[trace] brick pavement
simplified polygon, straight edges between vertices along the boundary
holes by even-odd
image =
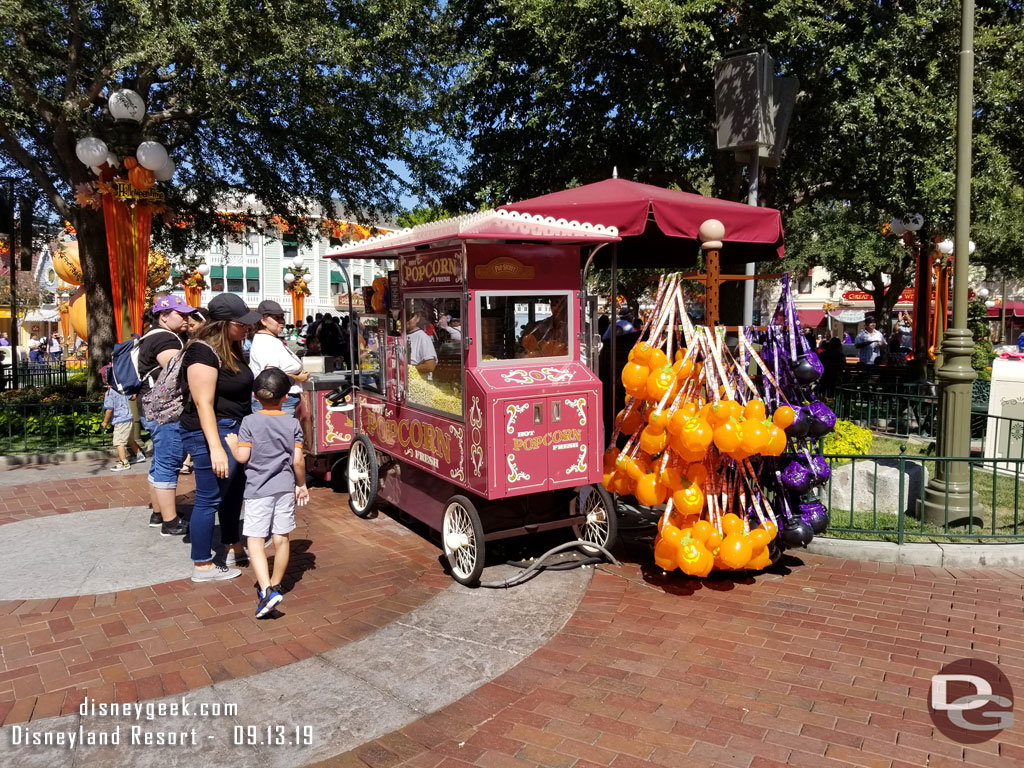
[[[358,520],[346,509],[344,496],[314,487],[310,505],[299,511],[286,585],[299,581],[282,605],[279,619],[256,622],[252,616],[255,600],[250,571],[231,581],[200,585],[184,580],[116,593],[46,600],[0,601],[0,722],[11,724],[74,712],[85,695],[104,701],[134,701],[178,693],[282,665],[358,639],[418,607],[452,583],[437,564],[437,548],[412,531],[384,516],[372,521]],[[113,506],[138,505],[146,496],[144,472],[114,476],[76,477],[48,484],[33,475],[31,483],[5,486],[0,509],[1,522]],[[166,544],[181,549],[183,572],[187,572],[188,549],[175,538]],[[192,479],[184,476],[178,492],[194,487]]]
[[[986,744],[961,748],[934,730],[927,711],[928,680],[944,663],[971,655],[995,662],[1024,692],[1024,571],[958,571],[846,561],[805,554],[790,573],[707,580],[670,577],[637,566],[601,567],[575,616],[560,633],[521,664],[454,704],[411,725],[321,764],[326,768],[473,766],[484,768],[631,766],[770,768],[785,766],[886,768],[1024,765],[1024,724],[1017,724]]]

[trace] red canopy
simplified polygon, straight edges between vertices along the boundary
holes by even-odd
[[[755,261],[783,255],[783,232],[780,213],[775,209],[751,206],[619,179],[609,179],[603,181],[505,205],[499,208],[561,219],[593,222],[617,227],[619,235],[625,238],[650,233],[649,215],[653,213],[653,222],[662,235],[696,241],[701,223],[710,218],[719,219],[725,226],[725,246],[720,254],[725,261]]]

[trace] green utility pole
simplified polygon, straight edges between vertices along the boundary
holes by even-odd
[[[970,423],[973,381],[978,377],[971,364],[974,347],[971,331],[967,328],[968,306],[968,269],[970,233],[970,203],[974,58],[973,48],[974,28],[974,0],[962,0],[961,42],[957,107],[957,151],[955,196],[953,322],[944,335],[942,347],[943,363],[936,374],[940,388],[940,419],[937,445],[940,455],[950,457],[966,457],[970,455]],[[922,506],[924,522],[942,525],[945,520],[962,521],[970,517],[972,505],[968,464],[954,461],[947,466],[940,462],[936,466],[936,476],[927,485]]]

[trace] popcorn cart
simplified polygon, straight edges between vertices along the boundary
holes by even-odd
[[[353,435],[352,409],[343,401],[342,393],[351,387],[352,377],[350,371],[312,373],[302,386],[303,390],[300,396],[302,405],[298,416],[303,429],[306,470],[316,478],[329,482],[337,490],[343,489],[345,463]]]
[[[394,259],[398,278],[377,286],[382,296],[368,304],[383,312],[355,315],[360,375],[353,393],[353,431],[347,465],[349,504],[356,516],[369,517],[379,501],[387,502],[438,531],[453,577],[462,584],[477,584],[484,566],[485,542],[541,531],[571,527],[587,553],[610,546],[617,532],[612,500],[602,486],[601,381],[581,360],[580,248],[618,241],[615,228],[501,211],[490,211],[408,229],[331,249],[326,259]]]

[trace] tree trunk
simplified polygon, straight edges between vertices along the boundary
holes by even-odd
[[[88,343],[89,347],[88,390],[90,394],[103,392],[99,377],[99,369],[109,362],[116,339],[111,282],[105,227],[102,212],[77,206],[74,210],[74,224],[77,231],[80,260],[86,290]]]

